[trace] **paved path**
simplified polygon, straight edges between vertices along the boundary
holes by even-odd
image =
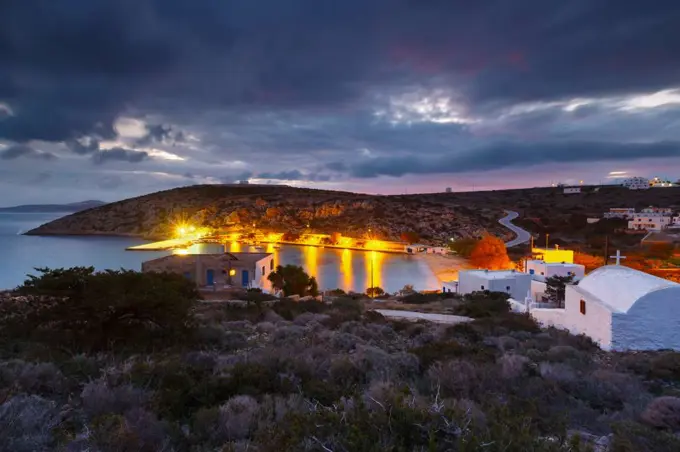
[[[427,320],[436,323],[453,324],[469,322],[474,320],[468,317],[444,314],[424,313],[411,311],[376,309],[374,310],[386,317],[395,319],[414,320]]]
[[[531,238],[531,234],[527,231],[513,224],[512,220],[516,219],[519,215],[517,212],[511,211],[506,210],[506,216],[499,220],[499,223],[506,227],[515,233],[518,237],[505,243],[507,248],[512,247],[528,242]]]

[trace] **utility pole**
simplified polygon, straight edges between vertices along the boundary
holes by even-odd
[[[371,294],[371,298],[373,298],[375,297],[374,278],[374,264],[373,260],[374,254],[376,252],[372,251],[371,259],[371,288],[372,286]]]
[[[605,240],[604,259],[604,264],[605,266],[608,265],[609,256],[609,252],[608,250],[609,248],[608,235],[605,235]]]
[[[546,250],[548,249],[549,245],[549,235],[550,234],[546,233]]]

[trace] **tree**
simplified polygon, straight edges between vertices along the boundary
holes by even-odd
[[[500,238],[490,235],[485,235],[482,239],[478,241],[470,255],[470,261],[472,265],[478,268],[483,268],[493,270],[505,269],[510,268],[511,262],[507,254],[507,250],[505,244]]]
[[[314,296],[318,295],[318,285],[316,279],[308,275],[302,267],[293,265],[279,266],[276,267],[276,271],[269,274],[268,279],[272,284],[275,289],[283,291],[284,296],[298,295],[303,296],[309,295]]]
[[[228,222],[237,224],[241,222],[241,219],[237,211],[233,211],[228,217]]]
[[[76,267],[69,269],[36,269],[41,275],[31,276],[17,289],[18,293],[27,297],[28,301],[17,306],[11,306],[11,311],[0,312],[0,332],[16,338],[26,338],[78,351],[90,351],[107,350],[116,347],[145,347],[169,345],[172,341],[181,340],[191,331],[192,319],[192,310],[200,296],[194,284],[180,275],[168,273],[142,273],[131,271],[107,271],[96,273],[92,267]]]
[[[331,243],[337,245],[340,241],[342,237],[342,234],[339,232],[333,232],[330,237],[330,239]]]
[[[369,297],[378,297],[384,295],[385,293],[383,289],[379,287],[371,287],[367,288],[366,293]]]
[[[469,258],[472,252],[476,246],[478,244],[479,240],[475,238],[463,238],[449,243],[449,248],[460,256],[465,258]]]
[[[557,303],[560,308],[564,308],[565,298],[565,289],[566,285],[572,283],[574,278],[572,274],[568,276],[553,276],[546,279],[546,288],[545,297],[549,302]]]
[[[411,244],[418,242],[420,239],[419,234],[413,231],[405,231],[400,234],[401,241]]]

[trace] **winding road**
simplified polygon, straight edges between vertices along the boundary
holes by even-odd
[[[506,242],[506,248],[512,247],[528,242],[531,238],[531,234],[527,231],[513,224],[512,220],[516,219],[519,215],[517,212],[506,210],[506,216],[499,220],[499,223],[514,232],[518,236],[514,239]]]

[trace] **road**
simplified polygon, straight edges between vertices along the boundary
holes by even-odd
[[[516,219],[519,215],[517,212],[511,211],[506,210],[506,216],[499,220],[499,223],[506,227],[515,233],[518,237],[505,243],[507,248],[512,247],[528,242],[531,238],[531,234],[527,231],[513,224],[512,220]]]

